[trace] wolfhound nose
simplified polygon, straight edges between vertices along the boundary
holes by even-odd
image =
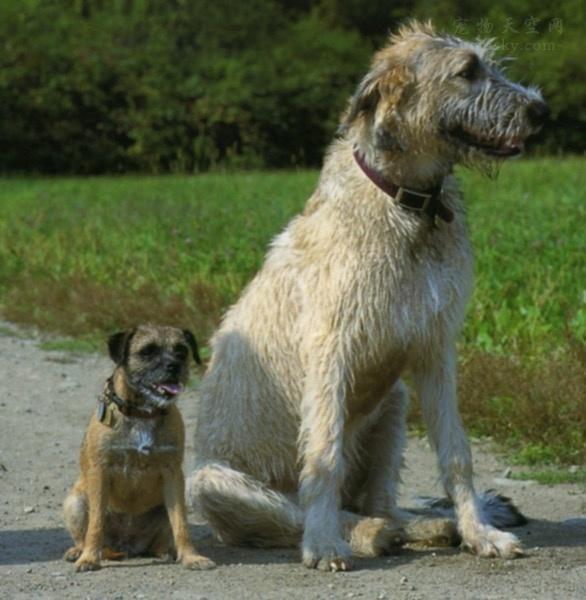
[[[527,113],[529,120],[533,126],[538,126],[543,125],[548,118],[550,114],[550,109],[548,105],[544,102],[540,101],[534,101],[529,104],[527,108]]]

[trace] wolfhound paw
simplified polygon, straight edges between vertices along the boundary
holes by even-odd
[[[329,571],[333,572],[342,571],[349,571],[353,568],[350,559],[351,551],[350,547],[343,539],[336,542],[328,544],[303,544],[303,564],[309,568],[315,568],[322,571]]]
[[[475,554],[481,557],[498,557],[510,559],[524,555],[520,540],[513,534],[499,530],[489,525],[481,525],[470,535],[463,535],[463,546]]]

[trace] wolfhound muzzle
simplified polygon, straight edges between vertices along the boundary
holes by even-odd
[[[459,76],[468,84],[468,97],[455,99],[445,98],[439,113],[441,131],[450,138],[461,143],[464,150],[476,150],[494,157],[509,157],[522,153],[525,139],[540,128],[549,115],[549,109],[536,90],[523,88],[508,81],[492,62],[483,63],[474,53]]]

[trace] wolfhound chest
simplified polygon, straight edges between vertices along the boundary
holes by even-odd
[[[466,261],[446,260],[445,254],[441,260],[424,260],[405,266],[401,272],[394,265],[381,267],[377,284],[363,291],[363,298],[357,298],[353,317],[360,335],[354,345],[356,356],[353,360],[352,379],[347,391],[347,408],[352,419],[370,414],[395,384],[405,369],[417,363],[422,357],[439,350],[445,341],[453,339],[461,325],[472,277],[471,259]]]
[[[359,322],[364,335],[364,344],[377,356],[384,360],[388,357],[408,353],[416,346],[432,343],[437,337],[453,336],[462,322],[466,303],[472,286],[472,258],[470,254],[444,247],[440,253],[429,250],[410,257],[406,251],[397,256],[382,257],[376,270],[370,272],[365,284],[359,286],[354,308],[354,318]]]

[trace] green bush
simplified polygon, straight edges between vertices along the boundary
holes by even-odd
[[[0,168],[6,172],[80,173],[127,172],[195,172],[219,165],[235,167],[277,167],[320,164],[322,152],[334,133],[340,109],[366,67],[373,48],[383,43],[388,29],[409,16],[432,17],[441,28],[457,30],[465,14],[469,29],[462,34],[473,38],[482,19],[496,28],[508,18],[518,29],[529,16],[537,20],[537,33],[510,32],[496,40],[503,45],[520,43],[512,52],[520,59],[510,67],[512,76],[540,84],[553,108],[553,121],[542,137],[543,151],[583,151],[585,111],[584,62],[581,55],[581,13],[578,0],[565,0],[553,9],[534,0],[471,3],[463,0],[403,1],[373,0],[366,4],[357,0],[246,0],[38,0],[4,0],[0,5],[0,103],[2,114],[0,121]],[[551,29],[552,18],[561,22],[562,31]],[[527,42],[543,44],[527,51]],[[483,34],[498,34],[495,28]]]

